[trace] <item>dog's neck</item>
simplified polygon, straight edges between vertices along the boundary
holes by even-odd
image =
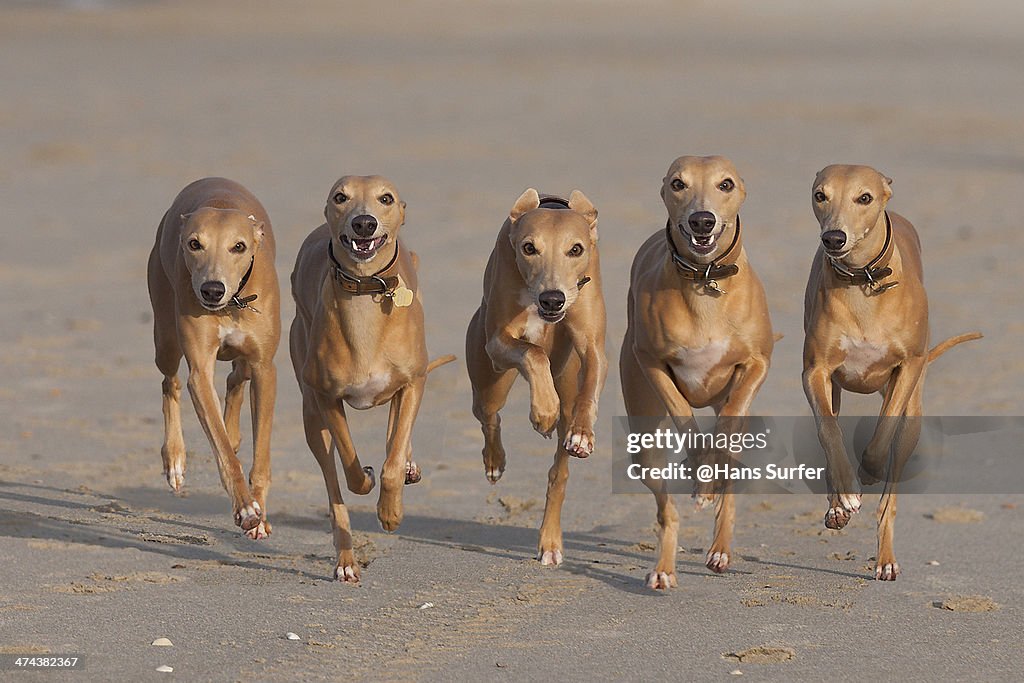
[[[866,239],[842,259],[832,259],[826,255],[826,259],[835,278],[844,284],[865,286],[872,294],[880,294],[899,285],[898,280],[889,278],[894,274],[894,269],[891,265],[896,248],[889,214],[883,210],[883,215],[869,233],[875,235],[870,240]],[[884,224],[884,230],[879,230],[880,224]]]
[[[674,237],[678,231],[674,229],[670,218],[666,225],[666,237],[669,248],[668,268],[682,278],[693,282],[706,288],[724,294],[717,281],[736,275],[739,271],[738,261],[742,250],[741,218],[737,214],[727,247],[705,263],[696,262],[686,257],[676,244]],[[722,237],[726,237],[728,230],[723,232]]]
[[[333,237],[328,243],[328,255],[331,262],[334,282],[343,290],[351,294],[385,294],[392,293],[402,283],[397,273],[400,251],[398,239],[394,239],[394,248],[392,254],[381,268],[375,268],[376,263],[356,264],[356,267],[343,265],[335,256]],[[377,263],[381,259],[372,259]]]

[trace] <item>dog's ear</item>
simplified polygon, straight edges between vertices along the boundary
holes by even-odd
[[[193,213],[183,213],[181,214],[180,215],[180,219],[183,226],[188,220],[192,214]]]
[[[884,189],[888,198],[891,198],[893,194],[892,187],[893,180],[889,177],[884,174],[881,174],[884,182]]]
[[[254,215],[249,215],[248,217],[253,227],[253,236],[257,244],[261,243],[265,235],[265,222],[256,219]]]
[[[591,238],[597,242],[597,225],[598,211],[584,194],[578,190],[573,190],[568,200],[569,208],[584,217],[590,226]]]
[[[540,204],[540,199],[537,190],[533,188],[528,188],[515,202],[508,217],[514,222],[527,212],[538,208]]]

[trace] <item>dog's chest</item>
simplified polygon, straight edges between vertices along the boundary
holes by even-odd
[[[346,387],[343,398],[353,407],[360,410],[370,408],[377,404],[379,398],[392,384],[392,375],[388,372],[377,372],[369,375],[358,382]]]
[[[536,303],[527,308],[526,322],[521,337],[525,341],[536,344],[541,341],[546,330],[546,323],[538,316]]]
[[[719,365],[729,349],[729,341],[725,339],[710,342],[700,347],[679,347],[675,352],[670,364],[673,374],[688,390],[693,391],[706,388],[706,382],[712,370]]]
[[[248,334],[235,323],[232,321],[228,321],[219,323],[218,336],[221,351],[234,350],[240,350],[249,338]]]
[[[866,339],[858,339],[843,335],[839,341],[839,348],[846,353],[843,363],[839,366],[838,371],[844,378],[855,379],[863,378],[871,372],[877,369],[878,364],[889,356],[889,347],[887,343],[876,342]]]

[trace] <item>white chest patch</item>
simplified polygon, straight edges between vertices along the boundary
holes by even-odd
[[[839,341],[839,348],[847,353],[841,368],[845,376],[860,377],[864,375],[888,354],[888,346],[872,342],[864,339],[858,340],[843,335]]]
[[[391,377],[389,373],[381,373],[371,375],[362,383],[348,387],[345,396],[346,401],[353,407],[357,409],[366,409],[372,407],[376,398],[388,387],[391,381]]]
[[[232,324],[228,324],[220,323],[218,331],[218,335],[221,347],[239,347],[244,343],[248,336],[244,331]]]
[[[531,343],[536,343],[540,340],[544,333],[545,322],[538,316],[536,303],[527,308],[528,313],[526,325],[523,334],[523,339]]]
[[[680,347],[675,354],[675,361],[671,363],[672,370],[677,379],[690,389],[696,389],[702,387],[710,371],[719,364],[729,348],[729,340],[724,340],[713,341],[704,346],[696,348]]]

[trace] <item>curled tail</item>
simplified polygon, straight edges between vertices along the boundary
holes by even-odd
[[[439,367],[456,360],[456,356],[453,354],[449,354],[437,358],[429,362],[425,372],[429,374],[433,370]]]
[[[984,336],[979,332],[971,332],[958,335],[947,339],[934,346],[929,352],[928,357],[928,362],[930,363],[938,358],[951,348],[962,343],[982,338]]]

